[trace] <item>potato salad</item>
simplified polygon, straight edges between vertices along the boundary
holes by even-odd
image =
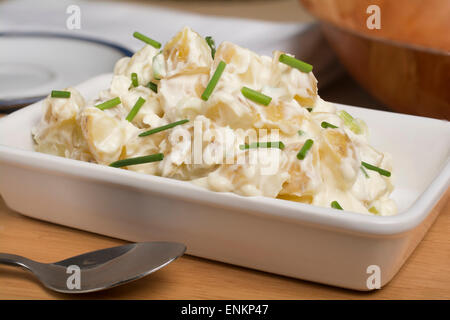
[[[285,52],[275,51],[272,57],[260,55],[230,42],[224,42],[216,47],[212,37],[204,37],[186,26],[163,46],[158,42],[137,31],[133,37],[144,42],[144,47],[132,56],[122,58],[116,63],[110,86],[88,102],[75,88],[53,91],[44,101],[41,121],[32,131],[36,151],[143,173],[187,181],[203,188],[219,192],[231,192],[244,196],[261,196],[374,215],[391,215],[397,212],[395,202],[389,197],[393,189],[391,181],[391,158],[389,154],[376,149],[369,144],[367,126],[363,121],[319,97],[312,66]]]

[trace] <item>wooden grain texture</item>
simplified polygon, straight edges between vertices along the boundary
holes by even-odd
[[[450,30],[450,1],[446,0],[329,0],[299,0],[306,8],[321,19],[332,23],[345,29],[356,31],[371,36],[435,49],[450,52],[450,38],[447,31]],[[366,22],[368,17],[367,8],[372,5],[380,7],[381,29],[369,29]]]
[[[323,24],[323,32],[348,72],[369,92],[393,110],[398,112],[450,120],[450,56],[424,50],[416,50],[390,42],[376,41],[370,38],[359,36],[328,24]]]
[[[380,0],[300,0],[308,10],[321,20],[325,36],[350,74],[370,93],[393,110],[399,112],[450,120],[450,35],[450,0],[398,0],[394,1]],[[369,16],[366,11],[369,5],[378,5],[380,9],[380,29],[368,29],[366,22]]]
[[[153,274],[137,281],[102,292],[71,296],[53,292],[42,287],[32,274],[19,268],[0,265],[0,299],[180,299],[450,299],[450,202],[447,198],[444,208],[424,239],[392,281],[382,289],[372,292],[359,292],[327,286],[243,268],[186,255]],[[53,224],[26,217],[8,209],[0,197],[0,251],[18,254],[43,262],[52,262],[89,251],[122,244],[124,241]]]

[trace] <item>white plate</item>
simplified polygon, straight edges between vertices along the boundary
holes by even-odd
[[[95,76],[112,70],[116,61],[123,56],[132,54],[129,50],[111,43],[95,39],[69,35],[46,33],[29,33],[0,32],[0,110],[17,105],[35,102],[47,95],[53,90],[60,90],[74,83],[79,83]]]
[[[381,285],[389,282],[422,238],[439,212],[440,207],[434,208],[447,190],[450,183],[450,123],[445,121],[339,105],[339,107],[366,121],[371,131],[371,141],[374,146],[393,155],[393,178],[396,189],[393,195],[400,209],[399,215],[388,217],[372,216],[318,207],[300,203],[261,197],[244,197],[229,193],[217,193],[199,188],[189,183],[33,152],[30,130],[41,118],[41,103],[35,103],[0,120],[0,192],[9,207],[26,215],[60,224],[132,241],[168,240],[186,243],[189,254],[298,278],[359,290],[367,290],[367,268],[373,264],[381,269]],[[108,87],[112,76],[108,74],[91,79],[77,87],[87,99],[94,97],[98,91]]]

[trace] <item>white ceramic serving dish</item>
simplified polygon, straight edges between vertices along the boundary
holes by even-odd
[[[389,217],[372,216],[318,207],[300,203],[261,197],[244,197],[229,193],[217,193],[199,188],[189,183],[33,152],[30,130],[41,117],[41,103],[39,102],[0,119],[0,192],[9,207],[27,216],[132,241],[168,240],[185,243],[189,254],[292,277],[359,290],[367,290],[368,266],[380,266],[382,286],[390,281],[422,238],[438,214],[448,195],[450,180],[450,122],[346,106],[338,106],[365,120],[371,131],[371,141],[374,146],[392,154],[394,163],[392,179],[396,187],[393,197],[398,203],[400,214]],[[102,75],[77,86],[85,97],[92,98],[100,90],[108,87],[112,75]]]

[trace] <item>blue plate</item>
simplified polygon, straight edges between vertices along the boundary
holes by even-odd
[[[69,86],[82,82],[99,74],[112,72],[117,60],[125,56],[130,56],[134,53],[119,45],[102,40],[80,36],[53,33],[33,32],[0,32],[0,83],[0,111],[5,111],[35,102],[46,96],[53,90],[61,90]]]

